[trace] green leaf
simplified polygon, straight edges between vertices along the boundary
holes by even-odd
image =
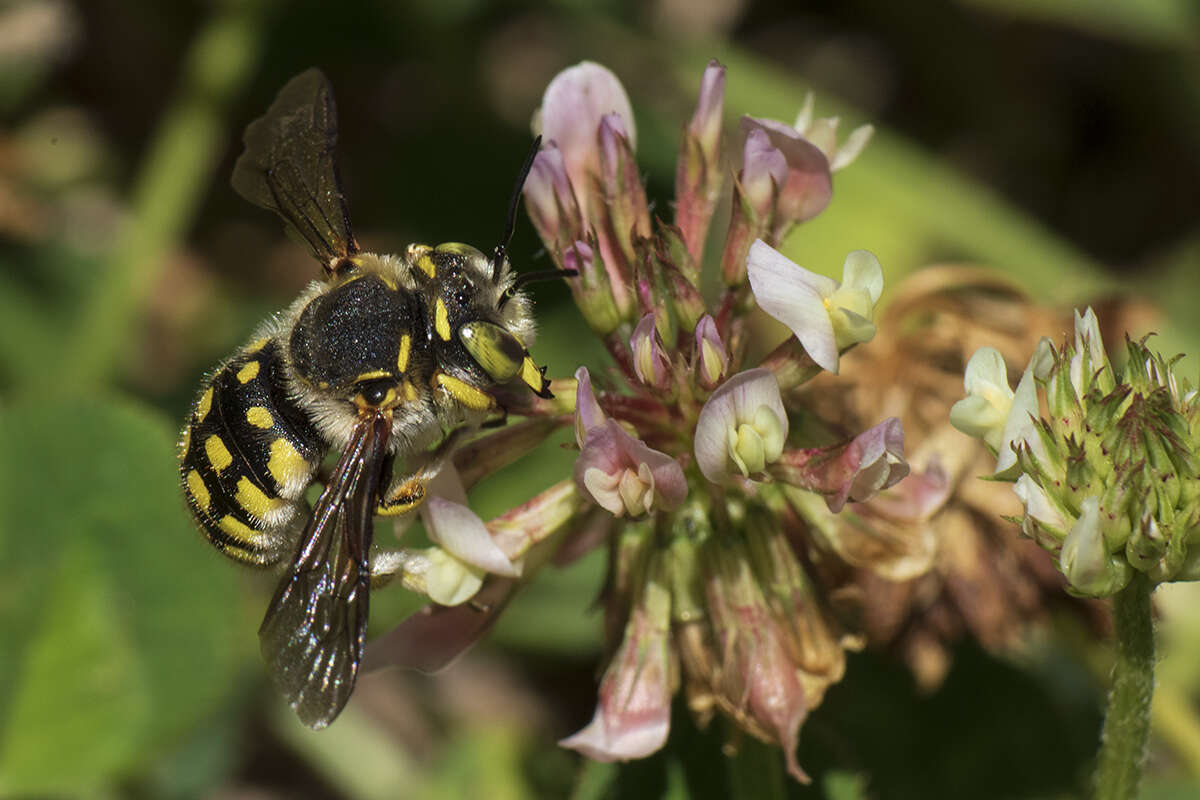
[[[62,399],[19,403],[0,413],[0,666],[0,794],[71,793],[102,785],[116,775],[127,775],[218,704],[232,687],[234,670],[245,652],[236,648],[238,626],[229,619],[236,605],[236,570],[205,546],[187,518],[179,492],[172,433],[161,418],[129,403],[102,397],[77,398],[64,391]]]

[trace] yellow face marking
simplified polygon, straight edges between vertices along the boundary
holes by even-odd
[[[197,422],[202,422],[211,409],[213,394],[213,389],[210,385],[201,397],[197,404],[196,412]]]
[[[251,342],[246,346],[245,351],[248,354],[253,354],[259,351],[270,341],[270,337],[262,337]]]
[[[241,477],[238,482],[235,500],[250,516],[263,521],[273,511],[283,506],[283,499],[270,497],[246,477]]]
[[[239,382],[245,384],[257,377],[261,365],[257,360],[248,362],[241,368],[237,374],[237,378]]]
[[[543,377],[539,368],[528,355],[524,360],[521,367],[521,380],[535,391],[541,391],[543,384]]]
[[[205,451],[208,459],[214,469],[218,474],[224,469],[231,465],[233,460],[232,456],[220,437],[216,435],[210,435],[205,442]]]
[[[261,536],[261,532],[256,531],[231,515],[224,515],[218,523],[218,527],[236,539],[248,543],[253,541]]]
[[[274,423],[273,418],[269,410],[264,407],[258,406],[253,406],[246,411],[246,419],[252,426],[263,429],[268,429],[272,427]]]
[[[355,379],[355,382],[362,382],[375,379],[393,377],[389,372],[382,370],[377,370],[359,374]]]
[[[485,410],[492,407],[494,401],[491,396],[459,379],[439,372],[435,377],[436,383],[446,389],[459,403],[473,410]]]
[[[435,329],[442,340],[449,341],[451,337],[451,332],[448,317],[448,312],[442,299],[439,297],[436,302],[435,311]]]
[[[401,338],[397,363],[398,373],[402,374],[406,372],[410,355],[411,345],[411,334],[404,333]]]
[[[436,267],[433,261],[427,252],[417,257],[415,265],[431,279],[435,277],[436,271]]]
[[[290,442],[281,437],[272,442],[269,449],[268,471],[279,485],[286,488],[292,486],[299,481],[307,482],[310,466]]]
[[[194,469],[188,472],[186,479],[187,486],[191,495],[202,510],[206,510],[210,507],[211,496],[198,471]]]
[[[399,394],[402,403],[410,403],[418,400],[418,392],[416,386],[410,381],[405,380],[399,387]]]

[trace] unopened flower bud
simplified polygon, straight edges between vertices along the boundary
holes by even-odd
[[[696,352],[696,362],[695,369],[699,384],[706,390],[711,390],[716,387],[724,376],[729,366],[729,356],[712,317],[706,314],[700,320],[695,330]]]
[[[1106,596],[1116,593],[1128,583],[1133,571],[1123,557],[1110,555],[1106,546],[1101,527],[1101,517],[1098,497],[1084,498],[1080,505],[1080,515],[1063,542],[1060,558],[1060,568],[1071,587],[1081,594],[1091,596]]]
[[[646,385],[659,390],[667,389],[671,381],[671,365],[655,329],[655,314],[649,313],[644,316],[635,329],[630,341],[634,367],[637,376]]]
[[[608,273],[593,247],[584,241],[576,241],[570,245],[563,255],[563,268],[576,270],[580,276],[569,283],[579,308],[590,327],[601,336],[609,334],[620,325],[622,317],[614,296]]]
[[[624,120],[619,114],[607,114],[601,120],[599,128],[600,156],[600,184],[610,225],[627,263],[633,263],[636,258],[634,242],[650,235],[650,224],[647,200]],[[598,235],[605,236],[605,231],[597,231]]]
[[[723,180],[720,151],[725,81],[725,68],[715,60],[711,60],[702,78],[697,109],[683,134],[676,173],[676,225],[680,230],[691,258],[698,261],[702,255],[704,239]]]

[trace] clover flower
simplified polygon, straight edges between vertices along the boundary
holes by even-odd
[[[902,658],[923,690],[935,690],[949,671],[963,638],[1004,658],[1027,643],[1029,632],[1053,615],[1071,614],[1079,626],[1099,638],[1111,629],[1110,619],[1099,604],[1069,595],[1055,558],[1028,538],[1036,534],[1033,522],[1052,527],[1059,542],[1072,527],[1046,493],[1024,475],[1012,488],[1002,480],[979,480],[994,471],[997,451],[982,439],[986,429],[1002,435],[1014,394],[1007,376],[1020,376],[1036,351],[1040,332],[1070,326],[1070,318],[1034,301],[1010,281],[985,270],[951,266],[920,269],[889,290],[890,302],[873,318],[878,332],[870,347],[860,347],[842,355],[838,377],[824,372],[799,389],[814,415],[837,430],[859,430],[892,413],[902,420],[909,477],[865,503],[849,498],[840,513],[829,512],[827,497],[789,488],[794,505],[805,506],[804,534],[851,568],[820,569],[817,578],[825,594],[863,598],[856,605],[865,645]],[[984,374],[997,376],[994,387],[1000,411],[970,440],[951,425],[951,409],[963,396],[964,376],[973,353],[987,348],[999,358]],[[1029,509],[1024,531],[1007,520],[1023,518],[1023,507]]]
[[[790,775],[806,781],[795,754],[800,725],[844,670],[844,649],[856,644],[805,565],[812,546],[838,552],[804,533],[807,498],[816,498],[823,514],[891,490],[907,473],[899,422],[891,419],[861,435],[811,437],[795,433],[791,420],[803,408],[790,393],[823,369],[837,370],[839,354],[870,339],[883,278],[876,259],[864,250],[848,255],[842,285],[794,265],[775,250],[787,231],[820,213],[831,199],[833,169],[849,163],[851,154],[826,153],[832,126],[824,122],[819,146],[783,123],[744,117],[737,148],[742,166],[728,181],[729,147],[724,121],[726,70],[714,60],[701,76],[699,101],[680,143],[673,222],[652,219],[636,162],[636,127],[624,89],[612,71],[589,62],[564,70],[549,85],[533,125],[544,141],[524,188],[529,215],[555,265],[580,271],[571,288],[583,317],[613,358],[611,367],[554,383],[555,401],[504,396],[509,413],[560,421],[572,396],[578,456],[573,487],[585,505],[608,517],[613,538],[607,607],[613,640],[593,720],[561,743],[600,761],[647,756],[667,741],[671,695],[682,688],[698,721],[705,724],[715,708],[752,736],[781,746]],[[700,290],[716,202],[730,184],[734,208],[721,252],[722,288],[711,302]],[[756,305],[789,323],[799,338],[784,343],[759,364],[747,361],[750,313]],[[859,133],[850,148],[866,143]]]
[[[1171,363],[1149,350],[1145,342],[1126,339],[1128,362],[1123,374],[1109,362],[1093,310],[1074,316],[1074,336],[1057,349],[1043,338],[1017,387],[999,442],[997,476],[1011,480],[1023,506],[1021,530],[1054,556],[1072,591],[1084,596],[1103,597],[1118,593],[1140,572],[1152,583],[1200,579],[1200,554],[1190,546],[1200,532],[1200,463],[1196,459],[1200,405],[1196,393],[1176,379]],[[978,411],[982,406],[973,396],[954,407],[971,411],[951,418],[963,432],[987,437],[996,431],[996,414]],[[1003,395],[1002,376],[996,371],[991,384],[994,392]],[[986,351],[971,359],[995,361]],[[966,386],[972,389],[970,364]]]

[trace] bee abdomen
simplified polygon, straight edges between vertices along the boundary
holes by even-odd
[[[290,552],[289,543],[305,515],[304,491],[311,482],[326,448],[305,414],[288,398],[279,342],[269,337],[251,343],[217,370],[195,403],[181,445],[181,473],[183,489],[190,508],[210,542],[231,558],[259,565],[273,564]]]

